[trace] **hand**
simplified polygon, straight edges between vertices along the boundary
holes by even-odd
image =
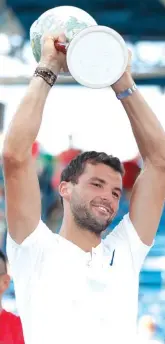
[[[62,68],[65,70],[66,70],[66,55],[63,53],[58,51],[55,47],[55,41],[61,42],[65,42],[66,40],[65,36],[62,33],[60,36],[56,36],[50,35],[44,36],[42,40],[41,55],[41,59],[39,65],[39,66],[46,67],[53,71],[56,74],[58,74]]]
[[[132,77],[131,74],[131,68],[132,54],[130,50],[128,50],[128,62],[125,70],[123,74],[119,80],[115,83],[112,85],[112,89],[116,92],[114,93],[118,93],[122,92],[133,85],[134,82]]]

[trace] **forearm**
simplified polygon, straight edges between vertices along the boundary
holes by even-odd
[[[121,101],[130,121],[135,138],[140,152],[144,160],[147,158],[154,164],[159,164],[164,166],[165,162],[165,133],[159,121],[138,90],[136,90],[132,95],[125,98]],[[132,86],[133,80],[130,76],[126,74],[121,81],[112,86],[116,93],[119,93]]]
[[[4,144],[4,150],[19,160],[25,159],[27,155],[31,152],[32,145],[36,138],[41,124],[42,116],[44,107],[48,94],[50,90],[50,86],[40,77],[34,77],[31,81],[27,91],[16,113],[13,118],[7,133]]]

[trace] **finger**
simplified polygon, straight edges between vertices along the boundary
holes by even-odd
[[[62,43],[66,42],[66,37],[64,33],[61,33],[58,38],[58,41]]]
[[[41,45],[42,45],[49,42],[54,42],[54,38],[53,35],[49,34],[44,34],[41,38]]]
[[[132,56],[132,53],[130,49],[128,49],[129,56]]]
[[[65,73],[68,73],[69,71],[66,60],[65,58],[63,65],[63,69]]]
[[[41,45],[45,44],[46,43],[53,43],[54,45],[54,42],[59,42],[63,43],[66,42],[66,37],[62,32],[60,35],[56,35],[49,33],[44,34],[41,38]]]
[[[132,59],[132,54],[131,50],[128,49],[128,60],[131,61]]]

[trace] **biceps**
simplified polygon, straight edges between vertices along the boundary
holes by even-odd
[[[143,242],[147,245],[151,245],[157,230],[161,216],[164,203],[165,193],[165,176],[164,172],[155,170],[151,167],[145,169],[138,178],[134,186],[131,198],[130,207],[130,218],[139,236]]]
[[[31,156],[25,163],[20,166],[13,166],[9,164],[4,165],[5,190],[6,204],[6,212],[9,231],[11,236],[17,243],[21,243],[27,236],[31,234],[36,227],[39,221],[40,217],[41,210],[40,199],[40,193],[37,175],[36,171],[35,164]]]

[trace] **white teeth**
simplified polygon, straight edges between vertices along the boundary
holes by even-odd
[[[106,208],[99,206],[99,209],[105,212],[106,214],[108,212]]]

